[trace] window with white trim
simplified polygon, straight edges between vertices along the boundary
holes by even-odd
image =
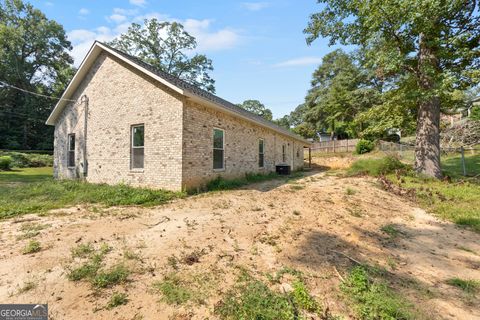
[[[284,143],[282,146],[282,160],[284,164],[286,161],[286,146]]]
[[[144,169],[144,124],[139,125],[133,125],[131,128],[131,169]]]
[[[213,133],[213,169],[216,170],[223,170],[224,168],[224,130],[220,129],[214,128]]]
[[[75,134],[68,134],[68,146],[67,153],[68,151],[67,162],[67,166],[70,167],[75,167]]]
[[[258,162],[259,168],[264,168],[265,161],[264,156],[264,141],[263,139],[259,139],[259,157],[258,155],[259,164]]]

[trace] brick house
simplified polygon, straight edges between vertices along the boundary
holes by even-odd
[[[62,179],[85,178],[88,182],[115,184],[120,183],[173,190],[196,188],[219,176],[230,178],[241,176],[247,173],[265,173],[275,171],[276,164],[289,164],[293,170],[302,169],[304,160],[303,149],[311,144],[302,138],[262,118],[244,110],[231,103],[155,68],[134,57],[99,42],[95,42],[49,117],[46,123],[55,126],[54,143],[54,177]]]

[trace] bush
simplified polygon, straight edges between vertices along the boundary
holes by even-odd
[[[12,158],[9,156],[0,156],[0,170],[10,170],[12,166]]]
[[[367,175],[378,176],[396,172],[397,171],[403,171],[405,172],[410,170],[409,166],[403,163],[395,157],[391,156],[387,156],[387,157],[375,159],[362,159],[358,160],[353,163],[348,171],[348,175],[361,175],[365,174]]]
[[[375,145],[373,141],[363,139],[359,141],[356,146],[356,153],[359,154],[364,154],[370,152],[374,149]]]
[[[53,166],[53,155],[43,154],[25,153],[15,152],[11,152],[3,152],[2,155],[11,157],[12,161],[12,167],[20,168],[35,167],[49,167]]]

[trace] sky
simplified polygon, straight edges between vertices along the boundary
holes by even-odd
[[[316,0],[231,1],[227,0],[128,0],[111,1],[89,0],[78,1],[74,0],[31,0],[32,4],[43,11],[47,16],[63,25],[73,46],[72,54],[77,67],[95,40],[109,41],[127,30],[128,26],[133,22],[141,23],[144,19],[156,17],[161,20],[181,22],[189,33],[196,37],[198,43],[197,52],[207,55],[213,62],[214,69],[212,76],[216,81],[216,94],[236,104],[248,99],[259,100],[272,110],[275,119],[293,111],[302,102],[309,87],[312,73],[321,62],[323,56],[336,48],[328,47],[328,39],[319,39],[310,46],[306,44],[304,31],[309,19],[309,15],[322,9]]]

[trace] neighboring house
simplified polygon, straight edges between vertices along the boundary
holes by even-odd
[[[289,164],[293,170],[302,169],[304,161],[303,147],[311,146],[309,142],[295,134],[218,97],[157,69],[134,57],[95,41],[46,123],[55,126],[54,149],[54,174],[56,178],[66,179],[85,178],[88,182],[114,184],[119,183],[175,190],[196,188],[219,176],[229,178],[241,176],[247,173],[265,173],[274,171],[277,164]]]

